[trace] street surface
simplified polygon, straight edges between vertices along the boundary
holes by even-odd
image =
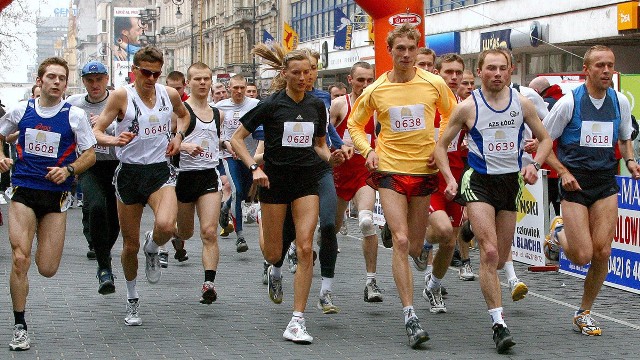
[[[320,271],[317,263],[309,303],[305,315],[308,331],[315,338],[312,345],[297,345],[282,339],[282,334],[291,316],[293,276],[283,267],[284,302],[278,306],[269,300],[266,286],[261,283],[262,258],[257,241],[257,227],[254,223],[244,228],[250,251],[239,255],[235,250],[235,235],[220,239],[221,257],[216,279],[217,302],[205,306],[198,302],[204,277],[201,262],[201,243],[198,238],[187,241],[189,260],[183,263],[174,260],[171,248],[169,265],[158,284],[148,284],[144,274],[144,255],[139,255],[138,287],[143,325],[139,327],[124,326],[126,288],[120,261],[121,239],[117,241],[113,257],[113,266],[116,277],[116,294],[104,296],[97,293],[96,262],[86,258],[87,245],[82,233],[80,208],[69,209],[66,245],[60,268],[55,278],[47,279],[38,274],[34,263],[29,271],[30,287],[26,316],[32,343],[30,351],[9,352],[8,345],[12,335],[13,319],[9,290],[11,252],[7,234],[8,206],[2,205],[5,223],[0,229],[0,317],[5,323],[0,328],[0,359],[130,359],[134,358],[157,359],[482,359],[510,358],[515,359],[635,359],[640,353],[640,296],[608,287],[603,288],[591,313],[603,328],[603,336],[590,338],[573,332],[571,322],[573,311],[580,301],[582,280],[557,273],[530,273],[523,264],[516,263],[516,272],[531,290],[524,300],[514,303],[502,276],[505,319],[517,344],[508,355],[499,356],[495,351],[489,317],[477,281],[465,282],[458,280],[457,271],[450,269],[444,283],[450,293],[446,298],[447,314],[430,314],[427,302],[422,298],[423,276],[414,272],[415,287],[414,302],[417,314],[431,338],[421,350],[413,350],[408,347],[403,323],[401,306],[391,273],[391,250],[380,247],[378,260],[377,282],[384,290],[384,303],[363,303],[363,290],[366,276],[357,221],[349,222],[349,236],[338,235],[340,247],[334,286],[334,303],[342,309],[338,315],[324,315],[315,307],[320,285]],[[150,209],[146,207],[140,236],[151,227],[152,221]],[[473,270],[478,273],[478,252],[471,250]]]

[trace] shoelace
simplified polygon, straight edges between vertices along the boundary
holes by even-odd
[[[598,326],[599,324],[596,320],[592,318],[590,314],[581,314],[583,315],[579,316],[577,321],[578,323],[583,324],[590,327],[593,326]]]

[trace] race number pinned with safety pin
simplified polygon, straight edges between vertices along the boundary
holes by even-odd
[[[585,121],[583,121],[582,124],[580,140],[580,146],[589,147],[612,147],[613,141],[613,122]]]
[[[311,147],[314,131],[314,123],[310,122],[284,122],[284,129],[282,139],[282,146],[289,147],[297,147],[301,148],[306,147]]]
[[[518,151],[517,141],[518,137],[518,128],[502,128],[500,129],[486,129],[482,132],[483,142],[483,150],[484,154],[506,154],[513,153]]]
[[[58,133],[30,128],[27,128],[25,134],[25,152],[31,154],[51,158],[57,158],[61,135]]]
[[[425,128],[424,109],[424,105],[415,104],[417,105],[412,105],[392,107],[389,108],[390,125],[392,132],[406,132],[426,129]]]

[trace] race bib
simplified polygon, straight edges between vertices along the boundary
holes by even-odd
[[[483,148],[484,154],[500,155],[505,154],[511,154],[518,151],[518,146],[517,142],[518,136],[518,128],[504,128],[500,129],[487,129],[482,132],[483,140]]]
[[[139,134],[142,139],[146,139],[153,138],[159,136],[165,136],[169,131],[169,123],[162,124],[159,120],[154,114],[149,117],[149,122],[140,128]]]
[[[582,123],[580,142],[580,146],[589,147],[612,147],[613,141],[613,122],[584,121]]]
[[[25,131],[25,152],[31,154],[51,158],[56,158],[58,153],[61,136],[59,133],[29,128]]]
[[[424,109],[424,105],[409,105],[405,106],[401,106],[389,108],[390,125],[393,132],[406,132],[426,129],[425,128]]]
[[[97,145],[94,145],[95,152],[98,153],[105,154],[109,154],[109,147],[107,146],[102,146],[95,144]]]
[[[234,111],[232,116],[231,119],[229,119],[228,125],[229,129],[233,129],[235,131],[241,124],[240,119],[242,116],[241,112],[239,111]]]
[[[202,139],[196,138],[195,140],[194,138],[194,143],[199,144],[199,145],[203,150],[204,151],[196,156],[201,160],[213,160],[214,156],[210,142],[210,140],[206,139]]]
[[[284,122],[284,129],[282,139],[282,146],[289,147],[311,147],[312,145],[314,130],[314,123],[310,122]]]

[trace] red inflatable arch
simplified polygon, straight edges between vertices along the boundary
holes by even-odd
[[[0,12],[12,2],[14,0],[0,0]]]
[[[424,29],[424,2],[421,0],[397,0],[391,1],[369,0],[354,0],[358,5],[373,18],[374,32],[375,67],[377,76],[386,71],[391,70],[393,66],[391,57],[387,50],[386,38],[389,31],[405,22],[409,22],[416,25],[422,36],[418,46],[425,46]]]

